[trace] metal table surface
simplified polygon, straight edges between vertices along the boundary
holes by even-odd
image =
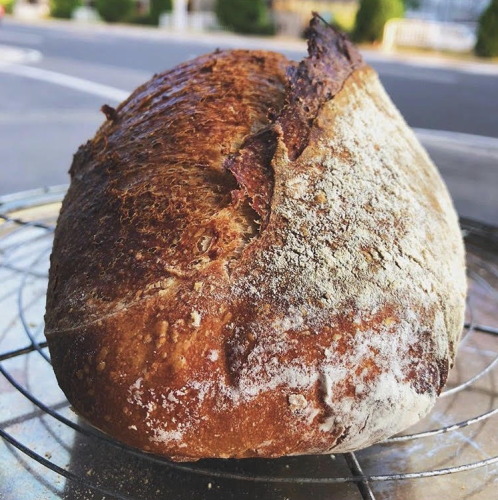
[[[0,372],[0,433],[11,441],[0,440],[0,500],[159,499],[247,499],[296,500],[301,499],[354,500],[358,499],[407,500],[489,500],[498,497],[498,434],[496,430],[498,415],[498,229],[468,220],[461,220],[466,239],[470,289],[465,334],[447,388],[450,392],[440,399],[431,414],[407,432],[415,436],[392,440],[349,455],[296,457],[273,460],[207,460],[192,464],[175,465],[126,448],[101,435],[78,419],[56,383],[44,345],[43,326],[44,300],[52,234],[64,189],[55,187],[0,198]],[[475,151],[428,139],[427,144],[435,160],[465,162],[469,169],[478,161],[497,162],[498,150]],[[474,199],[479,203],[479,192],[475,188]],[[498,198],[498,188],[491,186]]]

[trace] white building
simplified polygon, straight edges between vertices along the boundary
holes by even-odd
[[[436,21],[468,23],[472,24],[477,22],[482,12],[486,9],[491,0],[418,0],[419,8],[407,11],[407,17],[413,17]]]

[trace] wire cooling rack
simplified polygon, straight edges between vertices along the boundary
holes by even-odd
[[[468,220],[460,221],[466,240],[470,289],[466,322],[456,364],[446,388],[432,413],[406,435],[396,436],[360,452],[341,455],[294,457],[272,460],[206,460],[191,464],[178,464],[136,450],[117,442],[79,420],[58,388],[50,366],[50,359],[43,334],[43,319],[48,266],[54,228],[65,186],[21,193],[0,198],[0,373],[0,434],[4,441],[0,443],[0,500],[51,499],[212,499],[348,499],[486,499],[495,498],[498,473],[498,437],[495,429],[498,410],[498,232],[496,228]]]

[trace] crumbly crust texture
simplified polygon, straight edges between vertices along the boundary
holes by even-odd
[[[78,150],[71,168],[71,182],[56,229],[47,300],[46,333],[57,380],[73,406],[89,422],[127,444],[177,460],[192,460],[208,457],[261,457],[351,451],[368,446],[413,425],[431,409],[447,378],[462,328],[466,287],[463,244],[454,207],[437,170],[384,91],[374,71],[365,65],[349,42],[314,18],[310,34],[310,56],[298,66],[270,52],[226,51],[203,56],[153,78],[115,110],[106,109],[108,119],[94,138]]]

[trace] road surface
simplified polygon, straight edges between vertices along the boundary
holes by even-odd
[[[155,31],[117,29],[103,27],[71,27],[66,24],[27,25],[6,19],[0,30],[0,45],[5,49],[21,49],[26,58],[12,64],[4,64],[0,56],[0,195],[7,193],[41,186],[68,182],[67,173],[73,153],[81,143],[91,137],[104,118],[98,110],[103,103],[114,105],[138,85],[157,73],[180,62],[220,47],[278,47],[272,42],[226,37],[174,37]],[[421,128],[430,151],[448,183],[460,213],[498,224],[498,72],[475,71],[475,68],[463,69],[388,59],[374,54],[367,54],[367,59],[377,70],[387,90],[411,126]],[[304,52],[304,45],[293,43],[281,47],[290,58],[300,59]],[[427,130],[446,131],[427,135]],[[497,139],[475,139],[475,135]]]

